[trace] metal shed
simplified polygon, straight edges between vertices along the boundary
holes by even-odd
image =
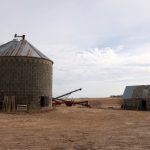
[[[19,106],[27,106],[27,110],[38,110],[44,107],[45,108],[51,108],[52,106],[52,73],[53,61],[52,61],[32,45],[26,40],[25,39],[25,35],[21,40],[15,39],[7,43],[0,46],[0,109],[4,109],[2,108],[5,107],[5,111],[9,106],[9,111],[14,110],[14,106],[16,111]],[[9,101],[9,97],[13,97],[12,99]],[[13,98],[13,102],[12,101]]]
[[[134,110],[132,109],[139,110],[150,110],[150,85],[137,85],[135,86],[126,86],[123,96],[123,100],[124,102],[122,107],[125,109],[129,109]]]

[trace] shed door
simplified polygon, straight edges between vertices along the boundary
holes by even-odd
[[[4,100],[4,93],[2,92],[0,92],[0,101]]]

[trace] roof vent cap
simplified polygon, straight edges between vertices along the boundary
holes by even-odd
[[[25,39],[25,35],[20,36],[20,35],[15,34],[14,36],[15,40],[17,38],[22,38],[23,41]]]

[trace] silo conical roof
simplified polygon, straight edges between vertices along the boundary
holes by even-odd
[[[7,43],[0,46],[0,56],[19,56],[34,57],[46,59],[52,61],[49,58],[42,53],[36,48],[26,40],[24,39],[20,40],[14,39],[14,40],[7,42]]]

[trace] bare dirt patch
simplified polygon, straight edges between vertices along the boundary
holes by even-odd
[[[0,114],[0,150],[9,150],[7,149],[16,150],[55,150],[101,150],[99,149],[108,150],[150,150],[150,141],[149,143],[150,135],[150,112],[133,111],[113,110],[102,109],[86,108],[71,107],[59,106],[54,111],[42,113],[24,114]]]

